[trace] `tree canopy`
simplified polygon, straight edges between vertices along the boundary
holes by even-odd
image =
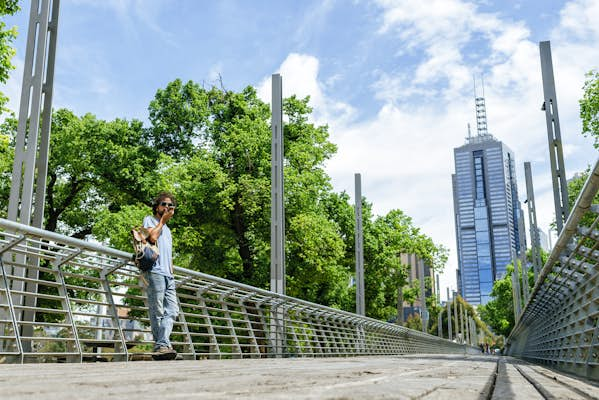
[[[593,137],[594,139],[594,147],[599,148],[599,71],[592,71],[587,74],[587,78],[583,87],[584,93],[583,97],[580,101],[580,115],[582,122],[582,131],[583,135]]]
[[[159,190],[171,191],[179,202],[175,216],[169,223],[173,233],[175,264],[263,288],[270,288],[270,106],[259,99],[253,86],[237,92],[176,79],[158,91],[149,105],[149,126],[144,127],[141,121],[120,119],[104,121],[89,113],[79,117],[65,108],[53,112],[45,220],[44,228],[80,238],[91,236],[118,249],[130,251],[129,228],[140,224],[143,216],[150,213],[150,200]],[[355,273],[354,208],[347,193],[334,193],[323,164],[336,153],[336,147],[329,139],[329,127],[312,124],[309,98],[284,98],[283,109],[287,120],[284,126],[284,160],[287,293],[292,296],[350,311],[355,310],[355,287],[350,284]],[[382,216],[373,216],[371,204],[363,197],[363,210],[366,313],[372,317],[388,320],[397,315],[397,294],[406,284],[407,266],[400,263],[400,253],[415,253],[438,272],[447,260],[447,250],[422,233],[402,210],[393,210]],[[6,216],[16,125],[15,119],[9,118],[0,127],[0,212]]]

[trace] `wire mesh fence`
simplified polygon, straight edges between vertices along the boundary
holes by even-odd
[[[599,160],[593,168],[551,253],[540,274],[527,304],[508,339],[509,347],[509,354],[599,381],[599,207],[597,194],[599,190]]]

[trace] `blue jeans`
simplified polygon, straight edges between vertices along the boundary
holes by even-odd
[[[172,331],[174,322],[177,317],[179,312],[176,294],[175,283],[174,278],[150,272],[145,272],[144,275],[148,283],[147,291],[149,314],[152,332],[155,344],[153,349],[155,350],[161,347],[172,347],[169,338]]]

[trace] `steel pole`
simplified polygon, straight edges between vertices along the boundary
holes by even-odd
[[[542,263],[540,253],[540,242],[537,222],[533,183],[532,178],[531,166],[530,162],[525,162],[524,164],[527,193],[527,200],[529,220],[530,230],[532,263],[533,265],[535,283],[537,281],[538,275],[542,267]]]
[[[420,259],[418,262],[418,273],[420,280],[420,290],[421,314],[422,330],[425,334],[427,332],[428,324],[428,313],[426,304],[426,300],[424,268],[424,260]]]
[[[364,275],[363,240],[363,234],[362,217],[363,219],[362,206],[361,179],[361,174],[357,173],[355,175],[355,245],[356,279],[356,313],[359,315],[365,315],[365,298]]]
[[[556,94],[552,61],[550,41],[540,42],[540,54],[544,97],[543,110],[545,111],[548,139],[554,197],[555,213],[558,237],[561,232],[564,224],[568,218],[569,212],[568,190],[567,186],[561,139],[561,135]]]
[[[450,293],[449,287],[447,287],[447,310],[448,338],[450,341],[453,340],[452,330],[451,313]]]
[[[31,5],[17,128],[11,186],[8,207],[8,219],[16,222],[41,228],[43,224],[47,170],[50,138],[53,84],[60,0],[32,0]],[[22,280],[15,281],[12,288],[14,291],[31,293],[33,295],[14,295],[14,303],[27,307],[18,318],[31,322],[35,320],[35,295],[38,291],[37,282],[39,274],[37,267],[39,263],[38,257],[7,253],[3,258],[7,261],[13,258],[16,265],[28,265],[32,268],[13,267],[13,275],[21,277],[27,276],[28,283]],[[32,325],[23,325],[23,336],[32,336],[33,330]],[[26,341],[25,346],[26,352],[31,344]]]
[[[458,304],[456,292],[455,291],[453,297],[454,307],[453,305],[454,313],[455,333],[456,341],[459,342],[459,335],[460,325],[458,317]]]
[[[285,241],[284,208],[284,186],[283,161],[284,153],[283,142],[282,95],[282,79],[280,74],[272,74],[272,114],[271,171],[271,244],[270,287],[272,292],[284,295],[286,291],[285,284]],[[273,350],[276,356],[282,356],[284,343],[284,313],[275,308],[271,312],[271,339],[273,343]]]

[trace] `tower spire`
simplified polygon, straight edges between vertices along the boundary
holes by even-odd
[[[474,77],[474,79],[475,109],[476,107],[477,132],[478,136],[485,136],[489,135],[487,127],[486,107],[485,103],[484,92],[484,81],[481,76],[482,88],[482,96],[478,96],[476,92],[476,81]]]

